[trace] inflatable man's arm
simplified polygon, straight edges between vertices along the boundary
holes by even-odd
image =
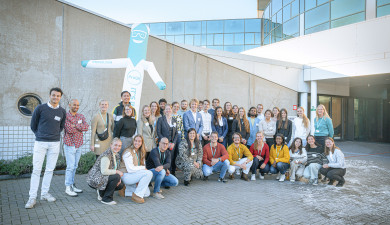
[[[130,59],[128,58],[121,58],[119,59],[114,59],[96,60],[83,60],[81,63],[83,67],[88,68],[126,68],[130,62]]]
[[[156,69],[153,62],[144,61],[144,68],[148,73],[151,78],[158,87],[160,90],[164,90],[166,87],[166,85],[161,78]]]

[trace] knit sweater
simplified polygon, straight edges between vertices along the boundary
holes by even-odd
[[[203,163],[209,166],[211,166],[211,160],[214,158],[220,158],[221,163],[222,162],[229,158],[229,156],[225,148],[222,144],[218,143],[217,144],[217,148],[213,148],[213,152],[211,149],[211,148],[210,144],[205,145],[203,148],[203,160],[202,158]],[[214,152],[214,156],[213,154]]]
[[[261,121],[259,125],[259,131],[262,131],[264,134],[265,138],[274,138],[274,136],[276,132],[276,122],[273,120],[271,119],[268,123],[265,118],[264,120]]]
[[[131,137],[135,134],[137,127],[136,119],[126,116],[122,118],[116,123],[114,131],[114,137],[116,137],[120,138],[122,136],[127,137]]]
[[[314,136],[326,136],[333,137],[334,133],[334,131],[332,121],[329,117],[325,117],[319,118],[316,117],[314,121],[314,127],[315,129]]]
[[[306,167],[310,165],[312,163],[316,163],[321,165],[326,164],[328,163],[328,159],[326,157],[323,153],[313,152],[307,152],[307,156]]]
[[[56,142],[60,141],[60,134],[64,128],[65,124],[66,114],[66,110],[59,106],[57,108],[53,108],[48,105],[49,103],[45,104],[42,104],[36,107],[33,113],[30,126],[36,137],[36,141],[51,142]]]
[[[329,161],[328,166],[332,168],[342,168],[342,169],[346,168],[345,163],[345,159],[344,155],[341,150],[337,149],[335,149],[333,155],[330,151],[329,154],[328,156],[327,154],[327,158]]]
[[[303,164],[306,163],[307,159],[307,153],[305,149],[306,148],[302,148],[302,150],[298,150],[302,152],[302,154],[299,154],[301,153],[297,151],[294,153],[293,154],[291,149],[289,152],[290,156],[290,161],[292,162],[299,161]]]

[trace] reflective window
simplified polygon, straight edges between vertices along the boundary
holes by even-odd
[[[234,36],[234,44],[236,45],[240,45],[244,44],[244,33],[237,33],[239,34],[234,34],[235,38]]]
[[[37,95],[31,94],[27,94],[20,98],[17,104],[17,105],[19,112],[26,116],[32,116],[33,113],[36,107],[41,104],[41,100],[40,99]]]
[[[278,24],[282,24],[283,20],[282,22],[282,16],[283,12],[281,9],[277,14],[277,22]]]
[[[282,0],[272,0],[271,2],[272,8],[271,6],[272,11],[272,15],[273,15],[279,11],[282,7]]]
[[[263,18],[268,19],[270,18],[269,14],[269,10],[270,6],[269,4],[268,6],[264,11]]]
[[[200,46],[201,44],[201,35],[193,35],[194,39],[194,45],[196,46]]]
[[[204,46],[207,45],[207,38],[205,34],[202,34],[201,37],[201,42],[202,44],[200,45]]]
[[[213,36],[212,34],[208,34],[207,37],[207,45],[214,45]]]
[[[224,23],[225,28],[224,31],[224,32],[229,33],[233,33],[244,32],[244,20],[226,20]]]
[[[272,35],[269,35],[265,37],[263,43],[265,45],[272,43],[270,41],[270,36]]]
[[[283,6],[285,6],[291,2],[293,0],[283,0]]]
[[[291,11],[291,5],[288,5],[284,7],[283,10],[283,22],[284,22],[290,19],[291,17],[290,13]]]
[[[202,21],[202,33],[205,33],[203,34],[207,33],[207,25],[206,21]]]
[[[255,44],[261,44],[261,33],[254,33],[255,39]]]
[[[221,45],[225,44],[223,42],[223,34],[215,34],[214,37],[214,45]]]
[[[238,53],[244,51],[244,46],[242,45],[234,45],[232,46],[224,46],[224,50],[227,51],[234,52]]]
[[[272,33],[272,43],[280,41],[282,38],[282,26],[279,26],[273,30]]]
[[[362,12],[360,13],[345,17],[335,20],[334,19],[331,23],[331,28],[333,28],[350,24],[358,22],[365,20],[365,12]]]
[[[299,6],[300,4],[300,13],[303,13],[305,10],[305,0],[299,0],[300,2]]]
[[[207,33],[223,33],[223,21],[215,20],[217,21],[207,21]]]
[[[305,11],[307,11],[315,7],[316,7],[316,0],[306,0],[304,1],[305,7]]]
[[[268,20],[264,20],[263,28],[264,32],[264,33],[268,33],[270,30],[270,22]]]
[[[169,35],[184,34],[184,23],[182,22],[174,22],[172,23],[166,23],[166,34]],[[184,42],[184,37],[183,40]]]
[[[166,36],[166,40],[171,41],[169,42],[174,42],[174,36]]]
[[[194,45],[193,40],[193,35],[185,35],[185,44],[192,45]]]
[[[390,4],[390,0],[377,0],[377,6],[381,6],[386,4]]]
[[[291,17],[293,17],[299,14],[299,0],[295,0],[291,5]]]
[[[378,7],[377,10],[377,17],[386,16],[384,15],[389,15],[390,13],[390,5],[384,5],[386,6]]]
[[[245,50],[247,50],[255,48],[260,47],[260,45],[245,45]]]
[[[261,19],[248,19],[246,20],[245,21],[245,32],[261,32]]]
[[[176,35],[175,38],[175,43],[184,44],[184,35]]]
[[[365,9],[365,0],[337,0],[331,2],[331,18],[332,20],[352,14],[366,10]]]
[[[165,35],[165,23],[154,23],[149,25],[150,31],[152,34],[157,35]]]
[[[219,50],[223,50],[223,46],[207,46],[207,48]]]
[[[234,41],[234,34],[224,34],[224,45],[233,45]]]
[[[329,21],[329,3],[328,3],[306,12],[305,15],[305,29],[321,24],[325,22]]]
[[[287,22],[283,24],[283,31],[284,35],[289,35],[287,36],[297,33],[299,33],[299,17],[295,17],[295,18],[290,20]]]
[[[317,0],[317,5],[320,5],[324,3],[329,2],[329,0]],[[338,0],[334,0],[332,1],[336,1]]]
[[[245,33],[245,44],[254,44],[254,33]]]
[[[325,30],[329,29],[329,22],[322,24],[312,28],[305,30],[305,34],[309,34]]]
[[[197,21],[195,22],[185,22],[185,33],[188,34],[200,34],[201,32],[202,27],[200,26],[202,25],[201,22]]]

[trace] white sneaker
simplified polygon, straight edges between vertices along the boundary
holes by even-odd
[[[102,201],[102,197],[100,196],[99,189],[95,189],[97,190],[97,194],[98,196],[97,197],[98,201]]]
[[[255,174],[252,174],[251,177],[251,181],[256,181]]]
[[[78,189],[74,184],[71,186],[73,191],[77,193],[81,193],[84,191],[80,189]]]
[[[70,196],[73,197],[79,196],[77,194],[77,193],[72,190],[71,186],[66,186],[66,188],[65,193]]]
[[[294,179],[290,179],[290,182],[295,182],[295,180]]]
[[[259,175],[259,179],[264,180],[264,176],[263,175],[262,176],[260,172]]]
[[[35,206],[36,202],[36,199],[34,198],[29,198],[29,199],[25,206],[26,209],[31,209]]]
[[[240,176],[238,175],[240,175],[240,170],[238,168],[236,171],[236,175]]]
[[[165,197],[160,193],[162,192],[157,192],[153,194],[153,197],[157,199],[164,199]]]
[[[280,172],[279,172],[276,177],[276,180],[279,180],[281,175]]]
[[[51,195],[50,193],[46,193],[45,195],[41,195],[41,200],[47,200],[48,202],[52,202],[56,201],[56,198]]]
[[[279,182],[283,182],[285,179],[285,174],[282,174],[280,177]]]
[[[117,203],[115,201],[107,202],[101,201],[101,203],[108,205],[116,205]]]

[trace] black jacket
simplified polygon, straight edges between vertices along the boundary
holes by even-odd
[[[291,122],[288,118],[287,120],[288,124],[287,125],[287,129],[284,129],[284,125],[286,122],[287,121],[283,121],[280,129],[278,129],[279,125],[279,119],[276,123],[276,134],[281,133],[285,138],[285,142],[288,143],[289,143],[291,138],[292,132],[292,120]]]
[[[165,116],[163,116],[159,118],[157,122],[156,130],[158,138],[158,144],[163,137],[164,137],[168,138],[169,142],[174,143],[176,143],[177,139],[177,127],[178,125],[176,120],[173,116],[171,119],[174,126],[172,130],[172,132],[170,132],[170,127]]]
[[[161,159],[160,156],[160,152],[158,148],[159,147],[152,149],[152,151],[150,153],[146,162],[146,167],[148,170],[156,168],[159,166],[164,166],[162,167],[166,170],[170,168],[171,164],[171,154],[170,150],[166,150],[165,152],[161,154]]]

